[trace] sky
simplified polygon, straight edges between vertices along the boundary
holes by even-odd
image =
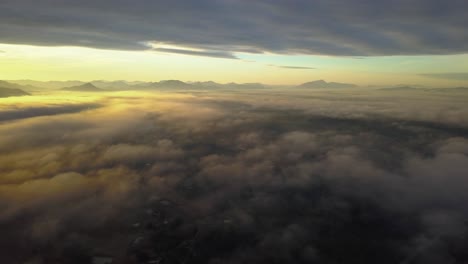
[[[338,0],[248,1],[218,0],[185,1],[177,0],[97,1],[45,0],[40,2],[28,0],[5,0],[0,2],[0,79],[11,80],[25,79],[44,80],[129,80],[152,81],[175,79],[186,81],[259,82],[270,84],[296,84],[318,79],[354,83],[362,85],[382,85],[415,84],[431,86],[462,86],[468,83],[468,34],[464,26],[468,24],[466,13],[468,2],[461,0],[411,0],[377,1],[362,0],[342,1]]]

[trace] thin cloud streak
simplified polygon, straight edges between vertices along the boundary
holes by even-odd
[[[280,68],[287,69],[305,70],[308,70],[317,69],[313,67],[302,66],[298,66],[282,65],[268,64],[268,66]]]
[[[166,48],[153,48],[152,50],[157,52],[168,53],[173,53],[186,55],[201,56],[229,59],[238,59],[237,57],[232,54],[228,52],[220,51],[204,51],[186,50],[182,49]]]
[[[468,80],[468,72],[458,72],[456,73],[430,73],[420,74],[420,76],[432,78],[442,79],[453,80]]]
[[[276,66],[278,67],[287,69],[291,69],[306,70],[316,69],[317,68],[310,67],[294,66]]]

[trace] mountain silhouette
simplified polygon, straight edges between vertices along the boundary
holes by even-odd
[[[21,96],[30,95],[30,94],[20,89],[16,88],[10,88],[0,87],[0,97],[4,97]]]
[[[357,86],[353,84],[344,83],[332,82],[327,82],[323,80],[317,80],[315,81],[307,82],[297,86],[295,87],[300,88],[352,88]]]
[[[61,90],[72,91],[76,91],[91,92],[95,92],[106,91],[102,89],[97,87],[91,83],[85,83],[85,84],[74,86],[62,88]]]

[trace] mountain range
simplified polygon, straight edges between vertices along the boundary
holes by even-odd
[[[91,92],[101,92],[106,90],[97,87],[91,83],[86,83],[84,84],[74,86],[66,87],[65,87],[60,90],[72,91]]]
[[[358,87],[357,85],[348,83],[330,82],[323,80],[317,80],[294,86],[295,85],[269,85],[258,83],[219,83],[211,81],[199,82],[185,82],[178,80],[163,80],[158,82],[122,81],[124,80],[114,81],[104,81],[100,80],[88,82],[74,81],[51,81],[45,82],[24,80],[18,81],[0,81],[0,85],[3,95],[14,96],[9,94],[26,95],[37,91],[52,90],[90,92],[141,90],[213,90],[217,89],[232,90],[253,90],[269,88],[279,88],[286,89],[290,88],[307,89],[349,89]],[[430,88],[403,84],[389,87],[367,87],[371,89],[386,91],[405,92],[410,91],[433,92],[468,92],[468,87],[436,88]]]
[[[20,89],[14,88],[10,88],[0,87],[0,98],[5,97],[21,96],[30,95],[29,93],[24,91]]]
[[[306,89],[315,88],[331,88],[335,89],[342,88],[352,88],[356,87],[356,85],[347,83],[329,82],[327,82],[323,80],[317,80],[315,81],[307,82],[297,86],[297,88],[308,88]]]
[[[23,90],[24,88],[20,85],[4,81],[0,81],[0,97],[4,97],[21,96],[29,95],[31,94]]]

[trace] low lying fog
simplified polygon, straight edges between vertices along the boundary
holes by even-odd
[[[468,259],[468,93],[417,91],[392,91],[359,89],[341,90],[260,89],[239,91],[136,91],[92,93],[70,92],[49,92],[38,95],[0,99],[0,244],[2,263],[104,263],[111,260],[115,263],[423,263],[466,263]]]

